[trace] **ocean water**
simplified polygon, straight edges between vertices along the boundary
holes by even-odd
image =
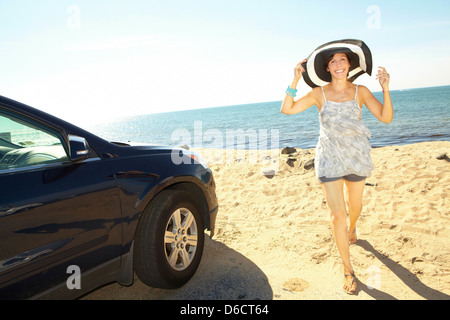
[[[187,145],[191,147],[230,149],[265,149],[282,148],[287,146],[306,149],[315,147],[319,133],[318,111],[316,107],[312,107],[302,113],[294,115],[285,115],[280,113],[281,101],[189,110],[129,117],[86,128],[92,132],[110,141],[130,141],[172,146]],[[450,86],[433,87],[390,91],[394,107],[394,120],[389,124],[381,123],[363,106],[363,121],[373,134],[370,140],[372,147],[407,144],[427,141],[450,140]],[[383,97],[380,91],[373,94],[381,101]]]

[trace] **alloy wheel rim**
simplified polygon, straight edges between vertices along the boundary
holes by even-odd
[[[178,271],[183,271],[188,267],[194,258],[197,247],[198,239],[198,231],[196,222],[192,212],[185,208],[179,208],[173,213],[169,219],[165,229],[164,244],[165,255],[168,263],[174,269]]]

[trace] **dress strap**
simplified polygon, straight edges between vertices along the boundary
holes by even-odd
[[[356,90],[354,100],[356,100],[357,96],[358,89],[358,85],[356,85]]]
[[[322,86],[321,88],[325,102],[327,101],[323,88]]]

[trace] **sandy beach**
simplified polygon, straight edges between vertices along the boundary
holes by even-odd
[[[362,212],[358,226],[358,240],[350,249],[353,266],[358,280],[358,288],[355,295],[347,295],[343,290],[343,267],[332,237],[326,203],[310,161],[314,156],[314,150],[294,149],[284,155],[280,149],[269,155],[262,154],[252,155],[248,151],[230,156],[224,161],[224,150],[200,150],[215,175],[220,208],[214,238],[206,237],[204,255],[198,271],[188,284],[178,290],[163,290],[146,287],[137,278],[132,286],[124,287],[117,284],[107,285],[87,295],[83,299],[217,299],[243,300],[266,299],[284,300],[307,299],[450,299],[450,207],[449,203],[450,183],[450,141],[440,141],[376,148],[371,153],[376,169],[366,182]]]

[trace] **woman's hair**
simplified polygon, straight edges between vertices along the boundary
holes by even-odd
[[[324,66],[323,67],[325,71],[330,72],[327,70],[329,62],[333,59],[334,55],[340,52],[336,52],[336,53],[334,53],[329,56],[328,57],[325,62]],[[352,62],[350,57],[347,53],[343,52],[341,53],[345,54],[350,65],[351,65],[351,61]]]

